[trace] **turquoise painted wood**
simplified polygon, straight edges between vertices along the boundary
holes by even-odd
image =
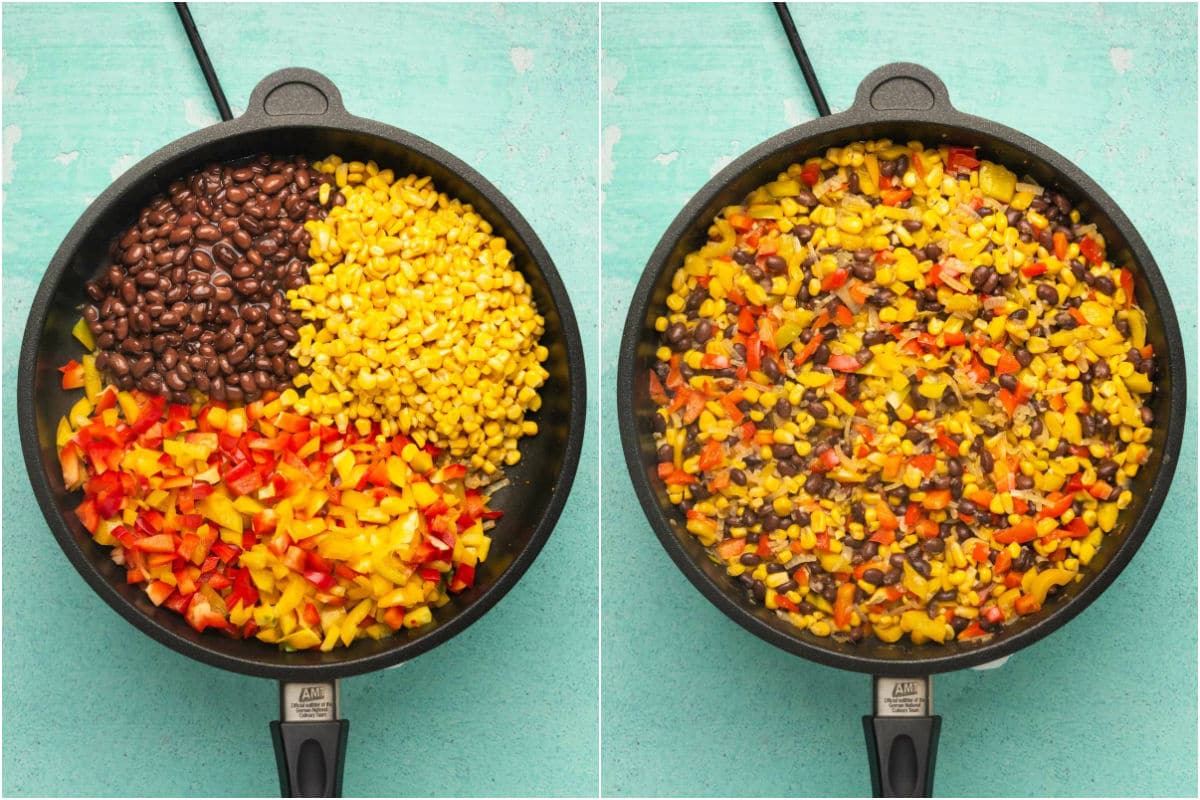
[[[1072,159],[1110,193],[1134,221],[1167,277],[1180,317],[1194,388],[1196,354],[1196,8],[1188,5],[872,5],[794,3],[791,7],[833,110],[849,106],[859,81],[876,66],[900,60],[922,63],[943,78],[957,107],[1024,131]],[[870,710],[869,678],[808,663],[763,643],[728,620],[687,582],[658,545],[625,477],[615,421],[606,413],[603,431],[603,792],[615,796],[846,796],[870,793],[860,716]],[[1193,415],[1170,498],[1142,551],[1108,592],[1074,622],[992,671],[963,671],[934,679],[934,708],[944,717],[935,791],[944,796],[1197,795],[1196,438]],[[678,210],[720,167],[767,137],[816,114],[770,4],[738,5],[605,5],[602,11],[603,379],[605,409],[613,407],[620,322],[647,257]]]
[[[171,140],[216,121],[215,111],[170,3],[148,5],[9,6],[3,15],[4,35],[4,443],[4,694],[3,793],[12,796],[269,796],[279,791],[267,722],[278,713],[276,685],[212,669],[173,653],[134,629],[99,600],[64,558],[35,506],[20,453],[15,420],[16,356],[32,296],[56,247],[85,206],[125,169]],[[192,9],[232,106],[240,112],[258,79],[286,65],[321,70],[339,86],[348,110],[411,130],[460,156],[500,188],[539,232],[571,293],[588,353],[593,412],[597,396],[596,168],[598,12],[596,6],[196,4]],[[454,640],[396,669],[346,680],[342,689],[343,712],[352,721],[345,784],[347,794],[440,796],[595,795],[597,783],[596,415],[592,413],[575,491],[548,546],[524,578],[495,609]]]

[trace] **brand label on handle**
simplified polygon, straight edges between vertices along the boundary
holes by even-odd
[[[337,695],[336,685],[332,683],[303,684],[293,683],[285,683],[281,691],[283,721],[296,722],[330,721],[336,719]]]
[[[929,714],[929,690],[927,678],[881,678],[875,678],[875,715],[880,716],[925,716]]]

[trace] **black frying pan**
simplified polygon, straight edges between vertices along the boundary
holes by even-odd
[[[651,255],[628,312],[620,352],[617,399],[620,429],[627,466],[644,512],[667,552],[692,583],[731,619],[770,643],[818,663],[875,675],[875,715],[864,718],[875,794],[887,797],[931,793],[940,718],[929,714],[929,675],[974,666],[1006,656],[1061,627],[1090,604],[1120,573],[1148,534],[1168,492],[1181,445],[1186,399],[1184,350],[1174,309],[1163,278],[1141,237],[1115,202],[1074,164],[1041,143],[995,122],[961,113],[951,105],[944,83],[919,65],[899,63],[878,68],[862,81],[850,110],[797,126],[755,147],[717,174],[678,214]],[[1155,463],[1141,471],[1131,487],[1135,500],[1122,514],[1120,525],[1089,566],[1084,579],[1065,588],[1044,610],[1008,625],[984,644],[971,641],[924,646],[867,639],[857,644],[839,643],[800,631],[761,606],[753,605],[685,528],[685,517],[670,502],[657,474],[648,379],[659,337],[653,326],[670,292],[670,278],[686,254],[703,245],[710,222],[723,207],[736,203],[791,164],[856,140],[880,139],[977,146],[983,156],[1062,191],[1104,235],[1110,260],[1135,272],[1138,301],[1145,312],[1159,370],[1151,406],[1156,418],[1151,445]]]
[[[309,69],[284,69],[268,76],[254,88],[245,115],[186,136],[153,153],[119,178],[85,211],[55,254],[33,302],[19,356],[18,421],[25,460],[36,497],[59,544],[81,575],[110,606],[139,629],[180,653],[220,668],[281,681],[282,722],[272,723],[283,792],[306,796],[340,793],[342,753],[349,723],[336,717],[336,680],[403,662],[451,638],[485,613],[515,584],[541,550],[566,501],[579,459],[585,415],[585,378],[583,352],[572,306],[550,257],[529,224],[494,186],[455,156],[408,132],[346,113],[338,90],[327,78]],[[434,611],[434,624],[418,630],[404,630],[379,641],[359,641],[335,652],[282,652],[268,644],[194,632],[180,615],[153,605],[140,587],[126,585],[124,573],[70,512],[80,500],[64,488],[55,447],[55,428],[74,398],[61,390],[56,369],[81,352],[70,331],[86,301],[82,284],[107,264],[108,246],[154,195],[194,168],[265,152],[322,158],[330,153],[431,176],[442,191],[470,203],[505,238],[546,322],[542,343],[550,350],[538,434],[521,442],[522,461],[506,472],[511,484],[496,495],[496,506],[506,512],[494,530],[490,558],[478,568],[475,585]]]

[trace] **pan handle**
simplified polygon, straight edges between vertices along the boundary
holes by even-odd
[[[931,715],[931,682],[929,677],[907,678],[874,677],[874,714],[862,717],[870,762],[873,797],[931,797],[941,717]]]
[[[276,755],[282,797],[341,797],[343,769],[349,721],[337,718],[339,684],[335,681],[314,683],[280,683],[281,719],[270,724]]]
[[[900,62],[886,65],[873,71],[865,77],[859,85],[851,111],[870,114],[876,120],[882,113],[919,111],[950,115],[958,113],[951,103],[945,84],[933,72],[917,64]]]
[[[321,73],[305,68],[285,68],[269,74],[257,84],[251,94],[246,111],[241,119],[263,121],[281,117],[300,116],[318,117],[344,114],[345,110],[340,92],[332,82]]]

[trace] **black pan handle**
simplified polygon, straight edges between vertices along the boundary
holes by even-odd
[[[344,760],[349,726],[349,721],[337,718],[338,696],[338,681],[316,683],[280,683],[281,719],[270,724],[275,749],[282,797],[341,797]]]
[[[251,94],[244,119],[255,119],[303,116],[316,117],[344,114],[345,110],[340,92],[332,82],[321,73],[305,68],[285,68],[269,74],[258,83]]]
[[[928,111],[934,114],[953,114],[957,113],[950,101],[946,86],[933,72],[917,64],[900,62],[883,66],[868,74],[859,85],[851,111],[869,112],[874,118],[891,111]]]
[[[889,678],[875,677],[874,682],[874,714],[862,718],[870,761],[873,797],[931,797],[941,717],[931,715],[930,682],[929,677],[907,678]]]

